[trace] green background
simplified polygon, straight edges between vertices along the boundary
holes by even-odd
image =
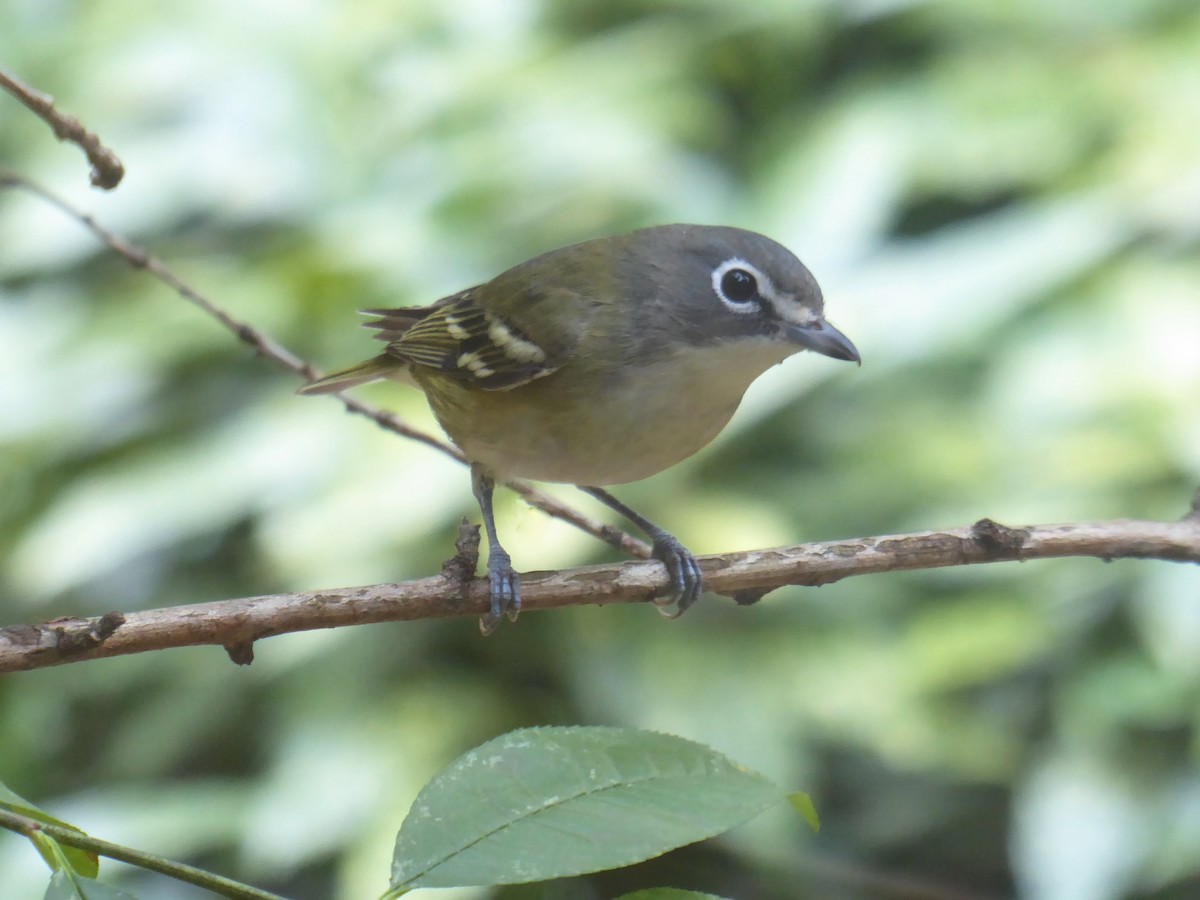
[[[748,226],[791,246],[823,283],[830,318],[859,345],[861,370],[806,354],[764,375],[721,440],[678,468],[618,493],[700,553],[967,524],[985,514],[1007,524],[1183,515],[1200,473],[1200,9],[1185,0],[974,2],[361,2],[196,0],[187,4],[10,0],[0,10],[0,61],[103,135],[129,169],[115,193],[90,190],[82,157],[9,97],[0,95],[0,161],[53,187],[152,251],[226,308],[328,369],[375,352],[355,309],[430,302],[550,247],[643,225],[682,220]],[[6,676],[0,682],[0,780],[96,835],[194,862],[299,899],[375,897],[385,886],[394,832],[419,786],[461,751],[514,727],[547,723],[637,725],[705,742],[786,786],[811,792],[825,824],[819,836],[786,810],[628,872],[547,886],[441,893],[448,898],[610,898],[623,890],[669,883],[739,898],[1008,897],[1057,900],[1195,897],[1200,891],[1200,572],[1164,562],[1066,560],[860,578],[819,589],[783,589],[749,610],[713,597],[675,623],[640,605],[531,614],[484,641],[473,619],[354,628],[269,639],[246,670],[214,648],[172,651]],[[82,228],[36,199],[0,193],[0,624],[410,578],[435,573],[463,514],[477,518],[465,469],[313,398],[156,282],[103,251]],[[521,570],[614,560],[607,547],[501,494],[500,527]],[[47,872],[25,842],[0,835],[4,897],[40,898]],[[106,865],[104,872],[145,897],[188,900],[202,893]],[[433,429],[417,392],[376,385],[360,394]],[[554,488],[573,504],[606,515],[571,488]]]

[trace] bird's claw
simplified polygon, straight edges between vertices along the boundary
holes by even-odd
[[[653,538],[652,557],[664,563],[667,568],[671,585],[670,593],[654,599],[654,603],[665,618],[677,618],[699,599],[704,590],[703,577],[700,567],[694,556],[671,534],[663,534]]]
[[[486,636],[494,632],[506,615],[511,622],[516,620],[521,608],[520,577],[512,567],[510,558],[506,552],[498,552],[494,549],[489,553],[488,566],[488,577],[491,603],[489,612],[480,619],[480,630]]]

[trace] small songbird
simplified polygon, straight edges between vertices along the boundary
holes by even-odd
[[[677,539],[600,488],[649,477],[690,456],[714,439],[731,418],[748,386],[767,369],[805,348],[838,360],[861,362],[854,344],[824,319],[822,293],[812,274],[789,250],[763,235],[731,227],[675,224],[648,228],[556,249],[513,267],[489,281],[423,307],[365,310],[376,319],[367,323],[387,345],[383,354],[304,386],[302,394],[331,393],[382,378],[405,382],[422,388],[439,423],[471,464],[472,483],[488,535],[491,608],[480,627],[490,633],[506,613],[515,618],[521,603],[519,578],[497,536],[492,501],[495,479],[522,478],[575,484],[631,521],[652,540],[653,556],[667,565],[672,589],[659,603],[682,614],[703,592],[703,579],[695,558]]]

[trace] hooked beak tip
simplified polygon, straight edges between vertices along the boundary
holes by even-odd
[[[858,350],[849,338],[829,323],[822,320],[810,326],[788,326],[787,335],[805,348],[837,360],[854,362],[861,367],[861,357]]]

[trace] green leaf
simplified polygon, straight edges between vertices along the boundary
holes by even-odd
[[[56,872],[65,867],[70,867],[70,862],[66,858],[61,845],[43,831],[34,831],[27,836],[43,860],[50,868],[52,872]]]
[[[707,747],[677,737],[632,729],[597,727],[560,727],[515,730],[462,755],[421,790],[398,833],[392,872],[393,887],[440,887],[520,883],[569,876],[632,864],[712,836],[741,823],[783,798],[783,792],[762,776],[741,767]]]
[[[620,896],[615,900],[727,900],[716,895],[675,888],[666,888],[661,887],[640,890]]]
[[[61,825],[65,827],[71,827],[66,823],[51,816],[7,787],[4,783],[0,781],[0,807],[41,822]]]
[[[787,800],[791,805],[808,823],[815,833],[820,831],[820,821],[819,816],[811,798],[807,793],[798,791],[787,794]]]
[[[42,900],[138,900],[134,895],[86,877],[58,870],[53,875]]]
[[[70,824],[47,813],[9,789],[0,781],[0,807],[35,821],[64,828],[82,834],[86,833]],[[99,873],[99,858],[97,854],[59,843],[58,848],[62,856],[74,871],[93,879]],[[39,835],[32,840],[41,855],[52,868],[57,869],[59,864],[53,854],[49,854],[43,842],[35,838],[49,836]]]

